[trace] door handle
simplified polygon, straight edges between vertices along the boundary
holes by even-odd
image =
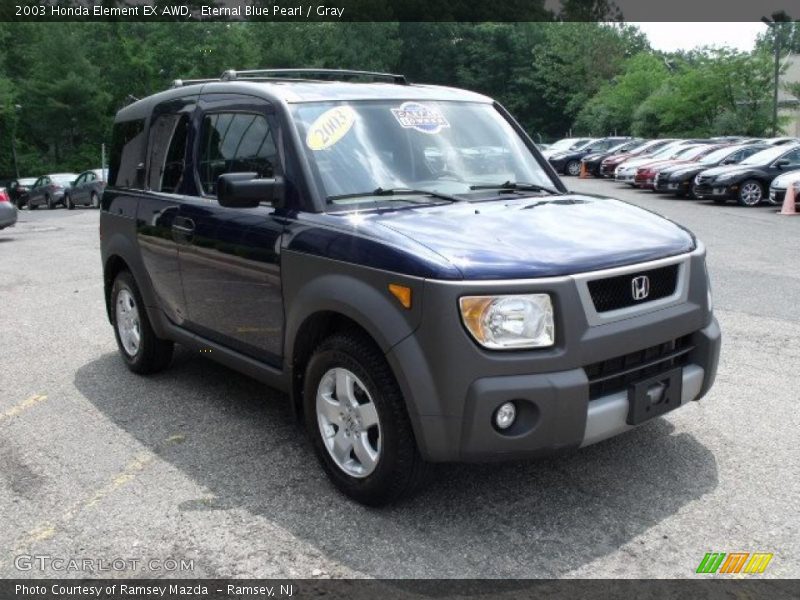
[[[195,224],[191,219],[180,217],[176,217],[173,222],[172,229],[181,233],[188,234],[193,234],[195,229]]]
[[[171,227],[175,241],[179,242],[190,243],[195,231],[195,223],[190,219],[182,217],[175,217],[175,218]]]

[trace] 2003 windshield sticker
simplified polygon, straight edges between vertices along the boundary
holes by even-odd
[[[310,125],[306,137],[306,144],[311,150],[320,151],[330,148],[344,137],[350,130],[355,123],[356,117],[355,111],[348,106],[340,106],[328,110],[323,113]]]
[[[444,128],[449,128],[450,124],[444,116],[437,108],[426,106],[417,102],[405,102],[398,108],[390,109],[395,118],[402,127],[412,129],[429,134],[437,134]]]

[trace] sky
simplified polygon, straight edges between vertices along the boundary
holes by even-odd
[[[705,45],[714,46],[728,46],[736,50],[748,51],[754,48],[756,36],[766,30],[766,26],[760,22],[632,22],[628,24],[637,26],[646,34],[653,48],[662,51],[688,50]]]

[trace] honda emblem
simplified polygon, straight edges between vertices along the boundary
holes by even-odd
[[[648,297],[650,289],[650,284],[649,277],[645,275],[635,277],[631,280],[632,290],[632,298],[637,301],[643,300]]]

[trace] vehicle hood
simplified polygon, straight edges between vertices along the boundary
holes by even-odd
[[[719,177],[723,175],[733,175],[744,174],[764,167],[757,165],[725,165],[707,169],[702,172],[704,176]]]
[[[651,212],[617,200],[580,194],[568,194],[558,197],[526,197],[479,202],[461,203],[369,214],[361,213],[360,226],[372,235],[392,239],[399,234],[446,259],[467,279],[532,278],[565,275],[648,261],[691,251],[695,245],[693,236],[680,226]]]

